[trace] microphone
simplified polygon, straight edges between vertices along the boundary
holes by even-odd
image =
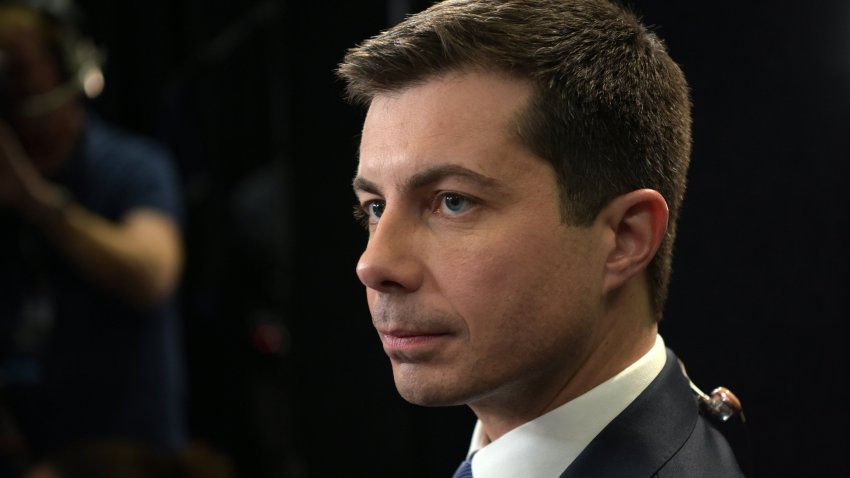
[[[742,423],[746,422],[741,402],[734,393],[724,387],[717,387],[709,394],[705,393],[695,385],[688,375],[683,362],[679,359],[679,364],[684,376],[688,379],[689,385],[691,389],[699,401],[702,408],[707,413],[723,422],[727,421],[734,416],[739,416]]]

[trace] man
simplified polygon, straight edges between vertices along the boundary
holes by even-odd
[[[430,406],[468,404],[478,417],[468,460],[455,476],[495,477],[662,476],[740,476],[740,472],[726,441],[703,419],[675,356],[665,349],[657,329],[666,295],[676,220],[683,195],[690,151],[690,106],[685,79],[658,39],[632,15],[602,0],[459,0],[440,3],[349,51],[339,69],[351,100],[368,106],[354,187],[370,240],[356,268],[366,290],[373,321],[392,364],[396,387],[407,401]]]
[[[122,439],[165,450],[178,450],[185,441],[181,398],[182,382],[176,305],[171,298],[183,263],[179,227],[180,199],[169,156],[159,146],[116,130],[86,112],[80,100],[65,94],[77,73],[69,52],[73,46],[67,27],[40,12],[15,3],[0,4],[0,52],[2,56],[2,118],[0,128],[0,288],[0,390],[35,457],[90,439]]]

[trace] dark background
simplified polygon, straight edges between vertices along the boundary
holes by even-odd
[[[190,422],[193,438],[226,454],[245,477],[358,476],[448,477],[465,453],[474,418],[465,408],[427,409],[406,405],[393,389],[389,365],[375,336],[354,266],[366,238],[349,214],[354,201],[350,186],[363,111],[345,105],[332,71],[345,49],[426,5],[421,1],[322,1],[152,0],[144,2],[80,1],[91,36],[108,50],[107,89],[92,107],[114,123],[159,139],[173,150],[183,178],[187,205],[186,242],[189,256],[182,291],[190,381]],[[743,461],[754,476],[848,476],[848,317],[848,189],[850,150],[850,3],[843,0],[811,2],[675,2],[635,0],[632,5],[660,35],[689,78],[694,104],[694,149],[689,189],[680,224],[673,280],[662,334],[688,366],[691,377],[705,389],[725,384],[743,400],[748,421],[739,441]]]

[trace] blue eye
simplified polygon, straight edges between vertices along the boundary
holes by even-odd
[[[370,203],[369,202],[368,206],[369,214],[375,219],[380,218],[384,211],[385,207],[385,203],[382,201],[374,201]]]
[[[441,201],[441,209],[443,209],[450,214],[459,214],[465,212],[471,205],[471,201],[467,198],[461,195],[452,193],[447,193],[442,196]]]

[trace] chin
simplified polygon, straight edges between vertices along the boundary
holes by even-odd
[[[466,390],[462,390],[445,383],[429,383],[428,381],[408,376],[403,378],[396,376],[395,381],[396,388],[401,396],[410,403],[417,405],[429,407],[438,407],[462,405],[466,404],[470,397]]]
[[[442,394],[436,393],[431,393],[421,390],[413,390],[398,388],[400,395],[408,402],[412,404],[427,407],[445,407],[465,404],[464,400],[454,400]]]

